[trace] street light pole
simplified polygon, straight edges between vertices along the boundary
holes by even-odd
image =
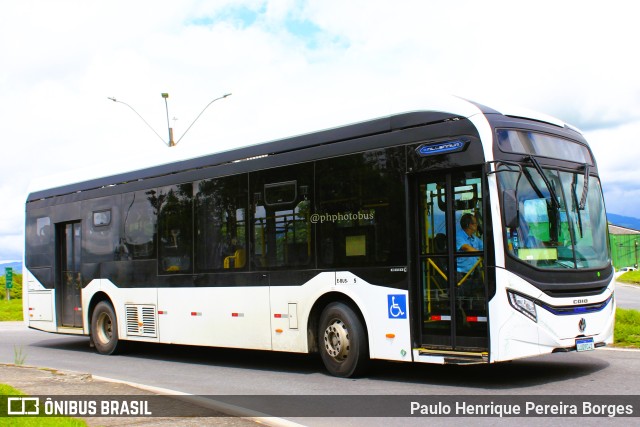
[[[114,102],[122,103],[131,109],[135,113],[139,116],[142,121],[157,135],[164,144],[170,147],[177,145],[182,139],[194,124],[209,106],[213,103],[218,100],[223,99],[231,95],[231,93],[228,93],[220,97],[214,99],[206,105],[200,113],[189,126],[182,136],[177,140],[179,141],[174,141],[173,130],[170,125],[169,118],[168,105],[168,101],[169,93],[161,93],[162,98],[165,100],[167,123],[169,138],[167,143],[136,110],[128,104],[124,102],[118,100],[112,97],[107,97]]]
[[[161,93],[162,99],[163,97],[165,101],[166,111],[167,123],[169,135],[169,147],[171,147],[175,146],[175,143],[173,139],[173,130],[170,126],[168,108],[168,103],[167,98],[168,100],[169,94],[167,93]]]

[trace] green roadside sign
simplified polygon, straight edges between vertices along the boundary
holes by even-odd
[[[13,276],[13,271],[11,267],[5,267],[5,271],[6,287],[7,289],[11,289],[13,286],[12,280]]]

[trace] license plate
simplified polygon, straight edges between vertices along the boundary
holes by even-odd
[[[578,352],[595,350],[594,349],[594,343],[593,338],[586,338],[582,339],[576,339],[576,349]]]

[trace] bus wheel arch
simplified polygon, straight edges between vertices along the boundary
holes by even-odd
[[[311,310],[308,328],[309,350],[319,352],[324,365],[332,375],[340,377],[349,377],[361,375],[369,365],[369,352],[368,331],[362,313],[355,302],[343,294],[337,293],[329,293],[320,298]]]
[[[98,353],[106,355],[116,354],[122,347],[118,332],[118,321],[113,304],[107,295],[103,293],[99,293],[94,296],[90,305],[89,315],[90,317],[90,333],[91,343],[96,349]]]

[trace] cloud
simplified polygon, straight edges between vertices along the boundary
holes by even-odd
[[[607,210],[617,214],[634,217],[639,217],[640,185],[637,162],[639,151],[637,140],[640,130],[640,119],[619,126],[591,131],[585,134],[590,143],[598,164]]]
[[[11,1],[0,16],[0,49],[4,55],[0,78],[3,137],[3,195],[14,201],[2,212],[3,234],[22,227],[24,194],[31,179],[106,163],[117,169],[134,161],[141,163],[168,149],[127,106],[109,101],[110,95],[132,106],[167,141],[167,112],[160,92],[168,92],[169,119],[177,140],[211,100],[231,91],[233,95],[210,106],[181,142],[180,155],[214,152],[365,119],[382,111],[393,113],[401,98],[443,91],[485,103],[514,103],[554,115],[587,131],[597,147],[614,140],[627,155],[616,158],[608,148],[597,152],[610,211],[635,215],[637,205],[619,203],[615,198],[635,189],[633,157],[640,151],[632,142],[631,124],[640,121],[640,84],[635,73],[636,27],[634,15],[596,1],[541,1],[534,4],[509,1],[460,1],[453,5],[439,1],[386,1],[364,0],[270,1],[262,0],[122,1],[95,3],[64,1]],[[22,244],[7,244],[19,251]]]

